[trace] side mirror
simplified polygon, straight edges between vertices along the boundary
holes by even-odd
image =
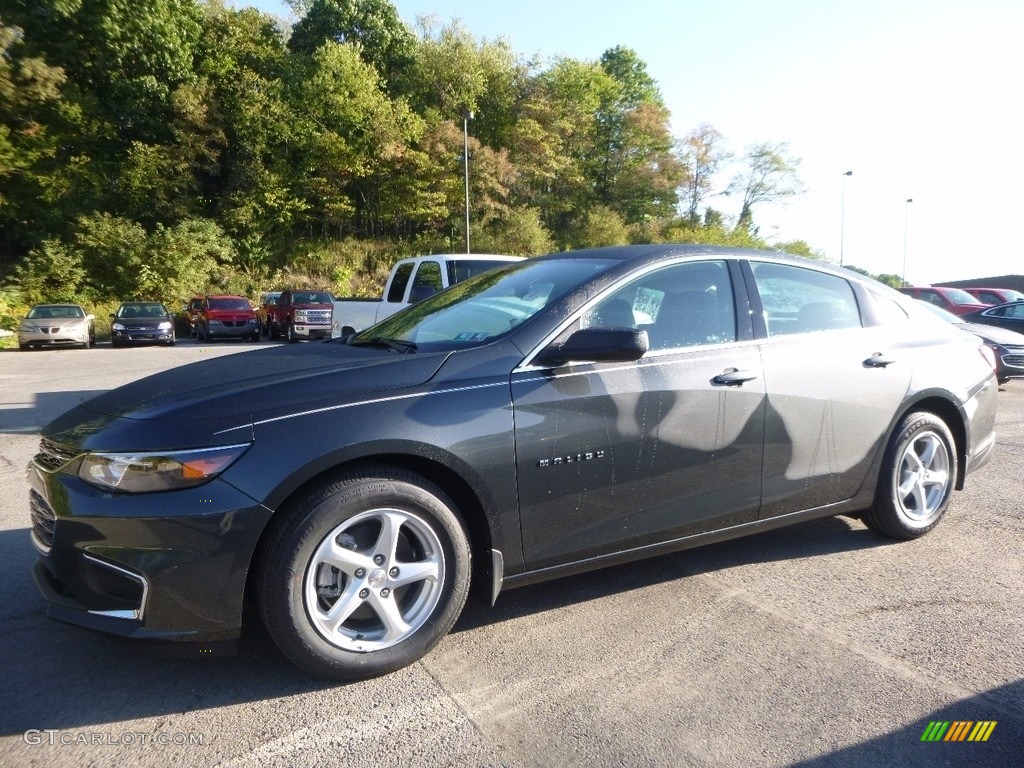
[[[562,344],[552,344],[540,353],[534,360],[535,364],[546,366],[558,366],[571,362],[630,362],[640,359],[649,349],[648,335],[646,330],[615,328],[587,328],[575,332]]]

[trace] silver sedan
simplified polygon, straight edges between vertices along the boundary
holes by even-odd
[[[19,349],[26,350],[35,347],[60,346],[77,346],[88,348],[95,344],[94,315],[86,312],[79,304],[40,304],[32,307],[25,318],[20,323],[18,329]]]

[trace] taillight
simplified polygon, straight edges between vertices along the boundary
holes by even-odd
[[[997,364],[996,361],[996,356],[994,350],[986,344],[983,344],[978,347],[980,353],[988,363],[994,374],[996,371]]]

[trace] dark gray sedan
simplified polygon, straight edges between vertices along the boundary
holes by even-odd
[[[172,347],[176,341],[174,318],[163,303],[136,301],[122,303],[114,314],[110,314],[111,326],[111,340],[114,347],[142,344],[160,344]]]
[[[397,670],[426,654],[453,626],[471,589],[489,602],[512,587],[833,515],[858,516],[877,533],[897,539],[921,537],[941,522],[955,490],[992,455],[997,392],[992,353],[978,338],[914,311],[906,296],[850,272],[776,253],[678,245],[652,245],[559,253],[509,264],[443,291],[346,340],[273,348],[174,368],[85,401],[47,426],[29,472],[33,540],[40,556],[33,572],[55,618],[134,638],[212,640],[238,636],[248,596],[282,652],[304,670],[329,678],[364,678]]]

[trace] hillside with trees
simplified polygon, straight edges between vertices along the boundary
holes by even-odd
[[[387,0],[305,0],[292,3],[302,15],[293,26],[252,9],[235,9],[215,0],[3,0],[0,19],[0,313],[11,317],[31,302],[67,300],[95,305],[135,296],[178,304],[194,293],[210,290],[247,294],[286,283],[325,286],[340,294],[371,295],[398,255],[465,250],[464,121],[467,116],[472,250],[526,255],[587,246],[664,241],[765,246],[756,225],[758,207],[801,193],[797,162],[783,145],[761,144],[736,153],[711,125],[700,125],[684,137],[672,136],[669,111],[643,60],[631,49],[615,46],[591,60],[526,58],[502,40],[479,39],[459,24],[423,19],[410,29]],[[771,246],[810,255],[809,246],[799,241]]]

